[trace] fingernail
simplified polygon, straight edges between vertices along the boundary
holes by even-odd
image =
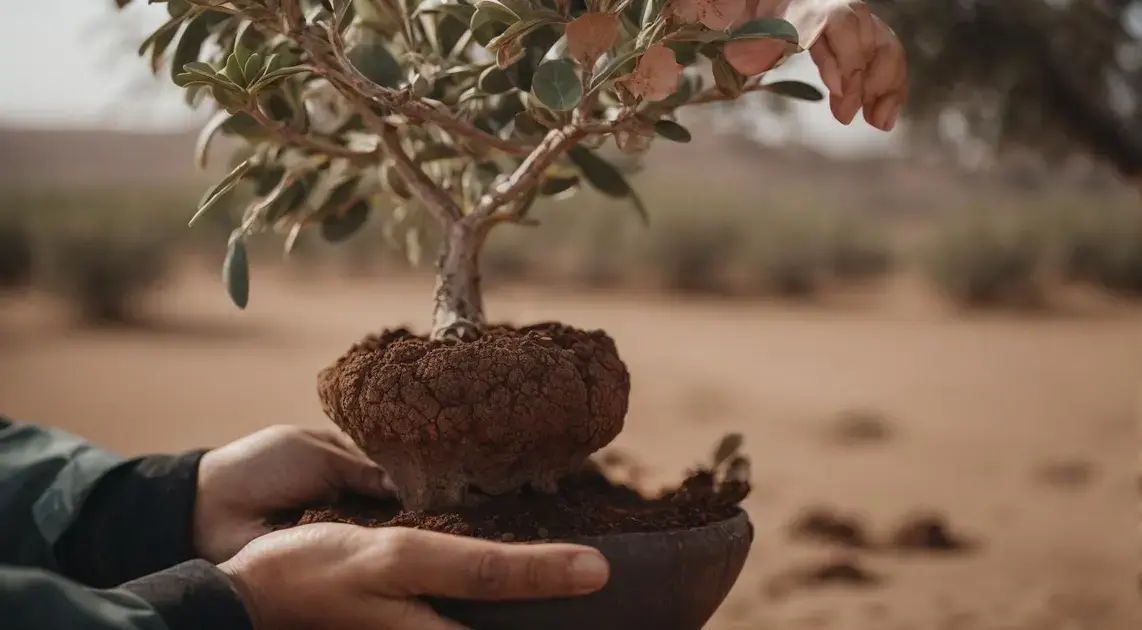
[[[891,131],[895,127],[899,114],[899,110],[893,110],[889,116],[885,126],[887,131]]]
[[[596,553],[587,552],[577,554],[572,560],[570,566],[571,580],[575,588],[588,592],[594,591],[605,585],[609,577],[609,566],[603,555]]]

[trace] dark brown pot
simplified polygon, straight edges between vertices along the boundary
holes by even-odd
[[[743,568],[753,539],[753,527],[743,510],[731,518],[714,524],[692,529],[576,538],[568,541],[598,548],[611,564],[611,577],[606,587],[592,595],[568,599],[493,603],[435,599],[428,601],[439,613],[476,630],[700,630],[724,600]]]

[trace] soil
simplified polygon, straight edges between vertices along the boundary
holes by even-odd
[[[604,331],[585,331],[551,322],[522,327],[491,326],[474,342],[430,340],[403,328],[368,337],[319,374],[318,389],[325,413],[393,477],[403,504],[415,509],[465,504],[472,489],[499,496],[529,484],[551,493],[558,479],[580,468],[588,456],[612,441],[622,429],[630,391],[630,376],[612,340]]]
[[[395,501],[382,501],[368,497],[348,496],[335,504],[306,511],[296,523],[340,522],[369,527],[408,527],[493,540],[528,542],[625,533],[642,533],[701,527],[730,518],[738,512],[740,503],[750,491],[748,485],[740,482],[717,483],[711,473],[703,471],[694,472],[677,488],[649,498],[631,487],[611,482],[601,471],[588,469],[561,480],[558,493],[551,494],[525,489],[518,493],[488,498],[474,506],[424,511],[406,511]]]
[[[830,543],[844,547],[857,548],[866,548],[871,546],[863,523],[855,517],[838,514],[828,507],[816,507],[805,511],[803,515],[794,521],[791,527],[792,538]]]

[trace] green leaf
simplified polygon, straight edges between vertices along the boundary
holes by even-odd
[[[191,226],[212,207],[228,192],[234,188],[249,171],[252,166],[248,159],[239,164],[219,182],[204,194],[197,211],[187,223]]]
[[[249,87],[249,91],[256,92],[263,90],[279,80],[300,74],[313,72],[311,68],[303,66],[293,66],[279,69],[266,73],[255,83]]]
[[[485,46],[506,27],[516,23],[520,18],[497,3],[491,2],[480,2],[477,6],[469,22],[469,26],[473,39],[481,45]]]
[[[198,169],[203,170],[206,168],[208,155],[211,143],[218,131],[222,129],[224,125],[235,116],[226,111],[220,111],[215,114],[206,124],[197,136],[195,150],[195,164]]]
[[[248,303],[250,283],[248,258],[244,239],[240,237],[232,237],[229,244],[222,271],[223,280],[228,294],[234,304],[240,309],[245,309]]]
[[[453,17],[465,24],[468,24],[476,10],[475,7],[466,4],[449,2],[421,2],[413,12],[412,17],[416,18],[422,15],[435,14],[441,14]]]
[[[664,42],[684,42],[704,44],[705,43],[713,43],[726,41],[731,38],[731,35],[721,30],[712,30],[700,24],[686,24],[664,38]]]
[[[645,226],[649,224],[649,215],[641,199],[631,187],[625,178],[617,168],[593,152],[581,146],[575,146],[569,150],[568,157],[580,170],[584,177],[592,187],[605,195],[614,198],[625,198],[631,201]]]
[[[178,32],[178,28],[171,28],[160,32],[154,41],[152,45],[150,66],[153,73],[157,75],[161,68],[166,50],[174,39]]]
[[[824,99],[824,94],[816,87],[800,81],[792,80],[784,80],[770,83],[759,86],[762,90],[790,98],[814,102],[820,101]]]
[[[323,219],[321,225],[321,234],[324,239],[332,243],[337,243],[345,241],[359,231],[368,220],[370,212],[370,205],[364,200],[358,200],[347,209],[342,215],[331,215]]]
[[[526,6],[522,7],[518,6],[514,8],[508,6],[508,3],[500,2],[496,0],[478,0],[475,4],[475,13],[485,12],[496,17],[496,21],[500,21],[506,24],[511,24],[524,18],[528,10]]]
[[[593,76],[590,86],[589,93],[593,93],[598,89],[608,80],[621,69],[628,65],[633,69],[637,59],[643,55],[646,51],[637,49],[616,57],[607,62],[603,69]]]
[[[397,60],[379,37],[370,37],[350,48],[347,52],[348,59],[359,72],[374,83],[383,87],[396,88],[403,79],[403,71]]]
[[[140,45],[137,51],[139,56],[143,56],[154,47],[155,43],[161,39],[166,38],[169,43],[168,35],[173,32],[177,32],[178,27],[182,24],[183,18],[179,17],[170,19],[149,35]]]
[[[579,177],[546,177],[540,187],[540,193],[544,196],[556,196],[564,193],[577,187],[580,181]]]
[[[169,0],[167,3],[167,12],[170,17],[179,17],[185,14],[191,9],[191,5],[185,0]]]
[[[662,119],[654,123],[654,131],[660,136],[668,140],[679,143],[689,143],[692,139],[691,133],[683,126],[671,120]]]
[[[245,92],[222,84],[215,84],[211,86],[211,94],[217,102],[227,110],[235,110],[244,107],[246,103],[246,96]]]
[[[540,64],[536,70],[532,83],[532,92],[541,103],[550,109],[558,111],[564,111],[572,109],[581,101],[584,91],[574,63],[567,59],[558,59]]]
[[[736,70],[732,66],[723,56],[719,56],[713,63],[712,72],[716,86],[724,95],[735,99],[744,93],[744,88],[747,78]]]
[[[551,23],[549,19],[545,18],[535,18],[537,19],[523,20],[512,24],[502,33],[491,39],[485,46],[489,50],[494,51],[507,45],[515,43],[520,44],[519,40],[535,30],[547,24]]]
[[[177,83],[177,76],[183,73],[186,65],[197,61],[203,45],[210,34],[210,28],[222,18],[223,14],[212,12],[206,12],[197,15],[189,21],[180,38],[172,58],[171,71],[172,78]]]
[[[228,56],[222,73],[232,82],[239,87],[245,87],[246,83],[242,71],[242,62],[236,53],[232,53]]]
[[[494,65],[487,68],[479,77],[477,84],[481,92],[492,95],[505,93],[515,88],[507,72]]]
[[[264,64],[264,59],[262,55],[258,53],[251,54],[243,67],[243,75],[246,85],[251,85],[260,79],[265,69]]]
[[[486,26],[496,24],[510,25],[520,21],[520,17],[498,3],[483,0],[475,5],[475,9],[469,21],[469,28],[474,31]]]
[[[241,36],[239,36],[239,40],[235,42],[232,53],[240,70],[244,69],[253,52],[241,44]]]
[[[439,19],[436,24],[434,43],[439,54],[446,57],[451,54],[468,32],[468,25],[472,16],[462,19],[455,16],[445,16]]]
[[[784,19],[776,18],[762,18],[749,21],[731,33],[730,40],[761,39],[778,39],[794,44],[799,44],[799,35],[794,25]]]

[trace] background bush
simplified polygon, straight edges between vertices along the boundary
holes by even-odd
[[[685,293],[764,296],[775,299],[801,299],[848,285],[874,283],[905,261],[951,301],[967,307],[1039,303],[1045,290],[1060,282],[1081,283],[1124,296],[1142,296],[1142,210],[1134,199],[1034,198],[981,194],[957,206],[949,201],[906,222],[899,213],[873,213],[839,197],[792,192],[756,201],[739,194],[698,196],[702,191],[659,180],[659,185],[641,184],[652,223],[646,230],[628,204],[586,193],[566,201],[539,203],[532,213],[539,227],[514,226],[495,232],[484,253],[483,267],[488,283],[527,281],[621,288],[657,287]],[[208,214],[192,228],[185,226],[198,196],[194,190],[84,190],[48,193],[0,193],[0,288],[32,286],[64,298],[80,318],[90,323],[127,322],[142,317],[140,307],[149,290],[161,283],[181,256],[201,257],[214,268],[221,264],[227,235],[236,222],[237,202]],[[331,265],[342,271],[370,274],[411,269],[404,246],[411,220],[396,224],[388,214],[378,211],[355,237],[337,245],[322,242],[316,233],[303,234],[287,266],[304,272]],[[252,258],[281,266],[283,236],[268,235],[251,242]],[[897,261],[903,233],[919,234],[920,256]],[[420,239],[422,252],[432,252],[434,235],[426,230]],[[426,257],[418,271],[429,272],[434,261]]]

